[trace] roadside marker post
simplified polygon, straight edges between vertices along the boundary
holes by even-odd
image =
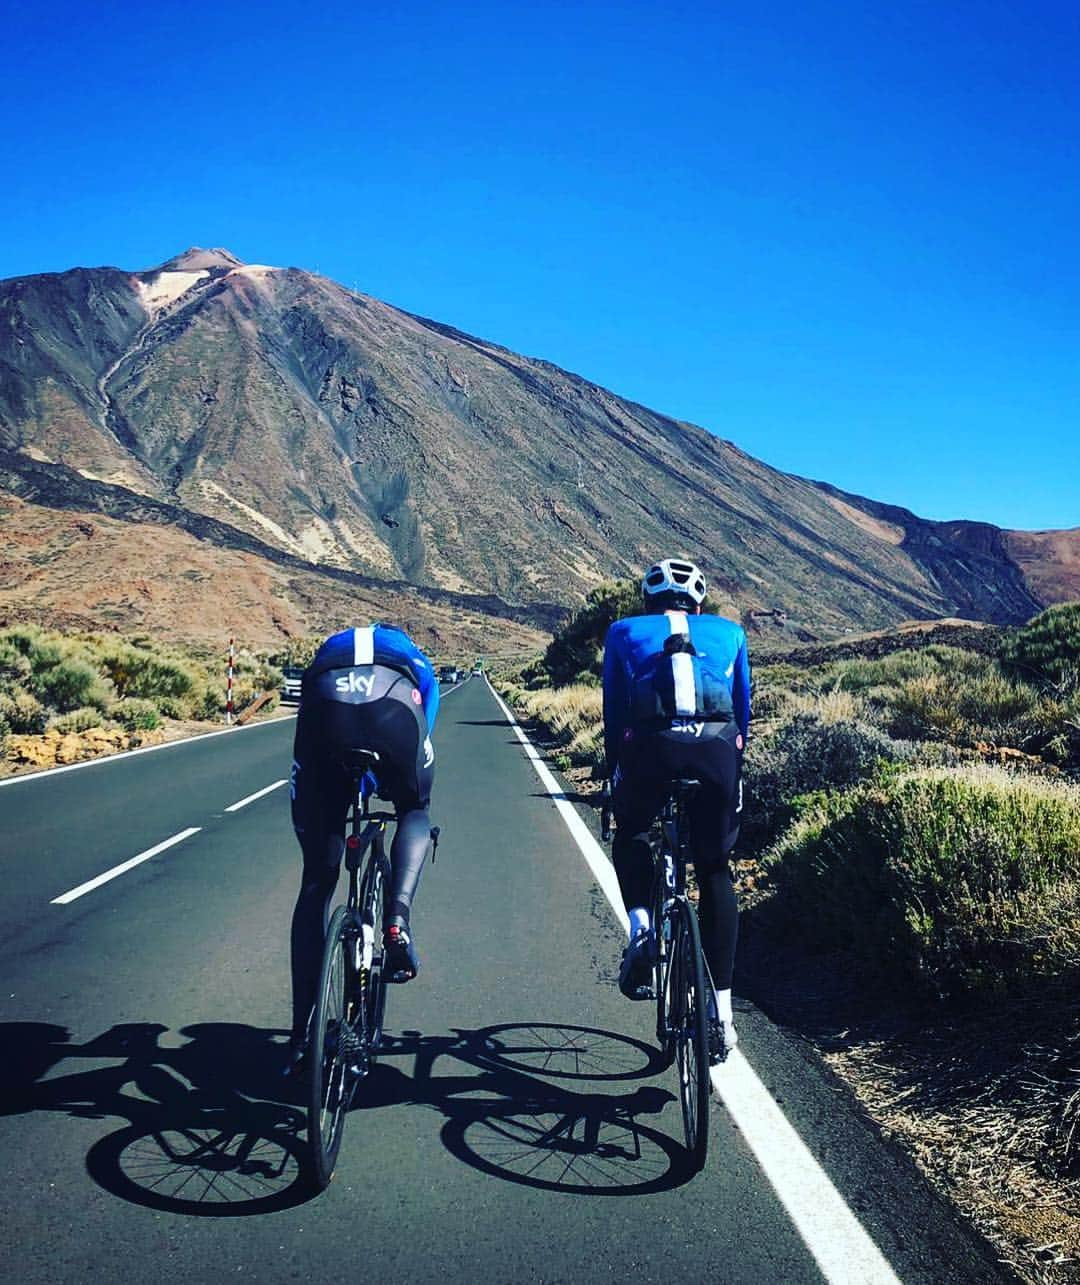
[[[233,685],[235,654],[235,645],[234,638],[230,637],[229,642],[227,664],[226,709],[226,726],[231,726],[233,719]]]

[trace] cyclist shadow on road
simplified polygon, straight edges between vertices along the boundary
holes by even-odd
[[[65,1027],[40,1023],[0,1023],[0,1040],[7,1051],[0,1070],[0,1115],[54,1110],[82,1119],[127,1118],[127,1125],[95,1141],[86,1157],[87,1172],[101,1187],[130,1202],[157,1209],[199,1216],[235,1216],[269,1212],[296,1205],[311,1196],[301,1170],[303,1113],[291,1100],[296,1091],[280,1077],[283,1032],[237,1024],[207,1023],[187,1026],[163,1043],[169,1028],[153,1022],[119,1024],[83,1044],[74,1043]]]
[[[427,1105],[446,1116],[440,1138],[449,1152],[466,1164],[507,1181],[564,1193],[597,1196],[641,1194],[674,1188],[692,1177],[682,1145],[644,1119],[658,1116],[674,1095],[654,1085],[631,1086],[633,1081],[652,1077],[662,1069],[658,1051],[637,1040],[594,1028],[538,1023],[502,1025],[438,1036],[410,1032],[387,1037],[372,1074],[359,1087],[352,1106],[355,1112],[406,1103]],[[412,1059],[411,1074],[398,1063]]]

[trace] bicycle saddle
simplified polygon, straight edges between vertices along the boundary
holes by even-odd
[[[349,749],[340,751],[340,760],[345,770],[358,779],[367,772],[376,770],[380,761],[380,754],[376,751],[368,749]]]

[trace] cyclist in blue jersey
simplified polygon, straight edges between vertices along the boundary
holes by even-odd
[[[710,1012],[710,1056],[720,1062],[737,1041],[732,1015],[731,990],[737,932],[737,906],[728,858],[737,838],[742,804],[741,769],[750,719],[750,674],[745,633],[739,624],[718,616],[700,614],[706,591],[704,576],[692,562],[667,558],[648,569],[641,586],[647,614],[615,621],[606,636],[603,675],[604,742],[616,829],[612,857],[630,922],[630,938],[620,968],[619,987],[629,999],[645,999],[650,993],[653,924],[649,922],[653,863],[648,834],[675,778],[688,777],[702,782],[690,805],[690,843],[700,892],[699,911],[703,949],[715,989],[715,1011]]]
[[[302,1058],[317,985],[329,907],[339,875],[347,813],[352,798],[357,751],[375,755],[376,767],[366,786],[394,803],[398,821],[390,855],[392,876],[383,927],[388,981],[405,982],[416,976],[419,966],[409,919],[432,829],[428,812],[434,775],[435,754],[431,739],[439,702],[438,681],[430,661],[401,628],[378,624],[338,632],[323,643],[304,674],[295,737],[291,784],[293,825],[303,853],[303,874],[291,926],[293,1011],[289,1066],[294,1069]]]

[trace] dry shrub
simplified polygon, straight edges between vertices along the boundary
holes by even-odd
[[[838,723],[855,724],[863,718],[865,703],[860,697],[837,686],[824,691],[818,692],[794,693],[790,698],[788,708],[790,712],[809,715],[815,718],[823,725],[834,725]]]
[[[1052,685],[1063,693],[1080,689],[1080,602],[1053,605],[1024,626],[1007,635],[1003,648],[1003,658],[1009,667],[1037,681]]]
[[[39,734],[44,731],[48,720],[48,712],[38,699],[30,693],[19,688],[7,691],[0,691],[0,718],[11,732],[17,734]]]
[[[579,765],[599,764],[603,758],[602,725],[602,694],[598,687],[587,684],[575,684],[567,687],[518,693],[516,704],[526,716],[539,722],[563,749],[572,764]]]
[[[905,762],[913,758],[913,746],[894,740],[870,723],[841,721],[840,713],[853,698],[843,692],[829,694],[822,702],[826,717],[819,706],[820,698],[799,697],[806,707],[766,737],[751,739],[745,765],[749,803],[743,823],[742,848],[756,850],[773,841],[794,816],[799,798],[816,792],[852,786],[870,776],[879,764]]]
[[[886,726],[893,735],[914,739],[937,739],[964,746],[987,742],[1021,748],[1036,743],[1052,729],[1053,713],[1039,692],[1028,685],[1008,679],[996,667],[983,673],[960,676],[944,672],[908,679],[884,699]]]
[[[49,726],[64,734],[84,732],[92,728],[98,728],[103,725],[104,719],[101,709],[94,707],[83,707],[62,714],[50,720]]]
[[[121,726],[130,731],[145,730],[153,730],[160,725],[160,713],[154,701],[146,698],[133,697],[117,703],[112,712],[112,716]]]
[[[1060,921],[1062,906],[1080,875],[1080,790],[1066,784],[977,766],[904,772],[815,802],[768,855],[780,913],[789,913],[825,943],[847,942],[888,985],[915,984],[939,993],[991,994],[1080,985],[1080,920]]]

